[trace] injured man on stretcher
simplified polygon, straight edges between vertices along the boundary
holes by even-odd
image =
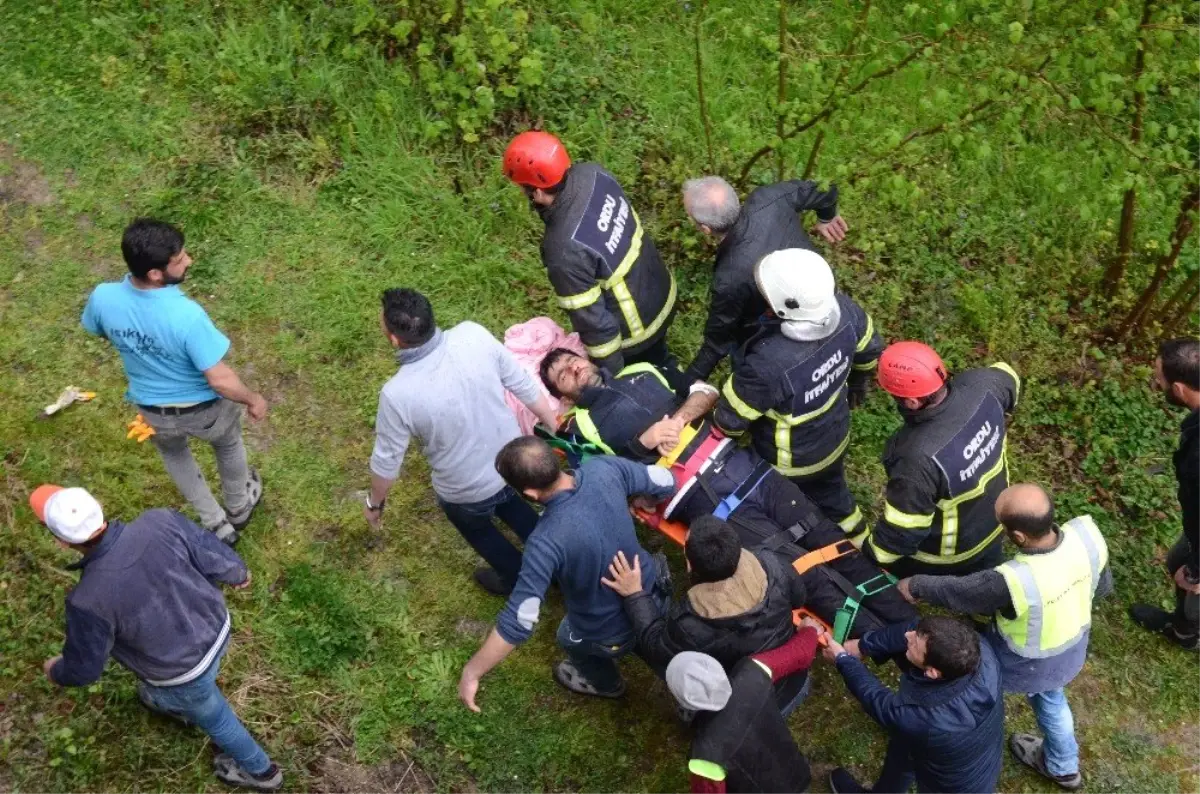
[[[539,372],[551,395],[569,398],[575,405],[557,429],[557,437],[576,454],[612,454],[670,467],[676,478],[676,491],[648,523],[677,522],[687,525],[702,515],[713,515],[733,525],[746,549],[769,549],[800,571],[808,596],[806,608],[845,637],[856,638],[868,630],[915,619],[916,612],[891,585],[892,581],[872,562],[851,545],[840,527],[824,515],[796,486],[755,453],[717,431],[708,417],[718,398],[717,389],[698,381],[686,399],[680,399],[657,367],[643,363],[628,366],[615,375],[567,349],[552,349],[543,360]]]

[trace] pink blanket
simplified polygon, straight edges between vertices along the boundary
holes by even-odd
[[[541,361],[550,350],[559,347],[567,348],[582,356],[586,356],[586,350],[577,333],[566,334],[560,326],[548,317],[538,317],[511,327],[505,333],[504,344],[526,371],[530,373],[559,416],[571,406],[568,400],[560,401],[549,394],[540,380],[539,369]],[[512,394],[505,392],[508,405],[516,417],[522,433],[531,434],[538,420],[533,413]]]

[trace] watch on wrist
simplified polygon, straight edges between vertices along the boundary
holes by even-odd
[[[377,505],[371,503],[370,496],[368,495],[365,500],[367,509],[373,512],[381,512],[384,508],[386,504],[386,498],[380,500],[380,501]]]

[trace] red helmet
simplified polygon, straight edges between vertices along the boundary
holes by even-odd
[[[560,140],[552,134],[541,131],[532,130],[518,134],[508,145],[503,158],[503,169],[505,176],[516,184],[538,188],[549,188],[559,184],[570,165],[570,158]]]
[[[880,357],[877,376],[879,385],[891,395],[901,398],[921,398],[929,396],[942,387],[948,377],[944,364],[937,353],[929,345],[914,341],[901,341],[888,346]]]

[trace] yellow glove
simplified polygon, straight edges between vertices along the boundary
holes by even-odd
[[[155,429],[146,423],[143,416],[139,413],[132,422],[128,423],[129,432],[127,434],[127,439],[136,439],[137,443],[143,443],[152,436],[156,434]]]

